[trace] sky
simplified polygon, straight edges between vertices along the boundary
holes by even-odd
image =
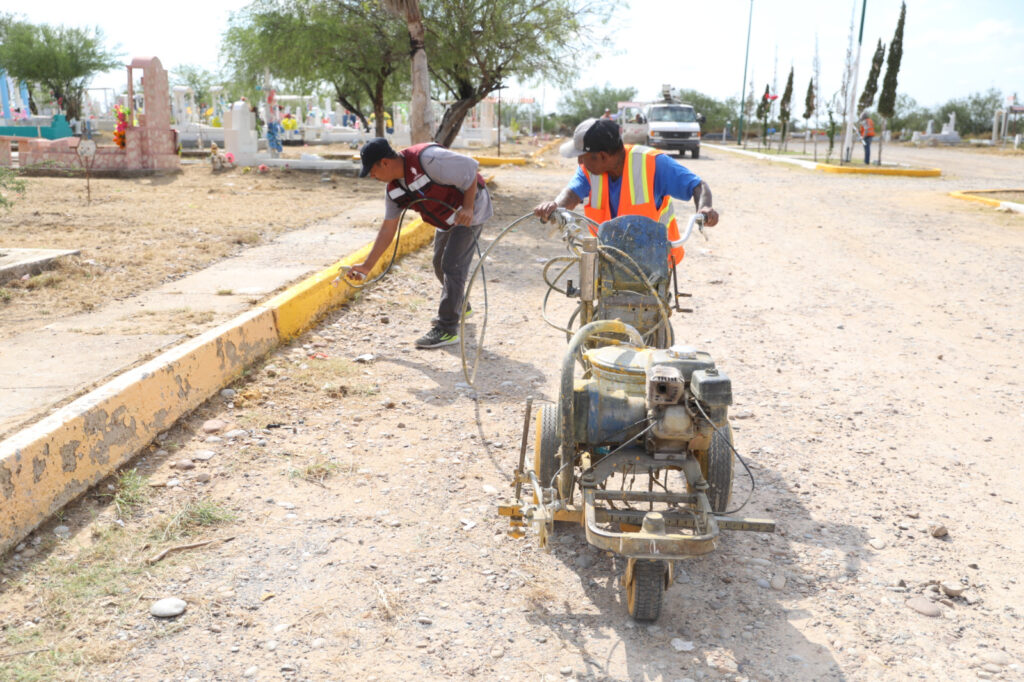
[[[718,99],[740,97],[749,17],[753,6],[746,82],[760,95],[767,83],[782,91],[791,66],[794,70],[794,101],[802,103],[812,71],[817,41],[822,98],[828,98],[840,88],[852,14],[856,10],[855,44],[863,0],[687,0],[629,0],[630,9],[619,11],[609,25],[615,27],[614,44],[580,72],[572,87],[636,87],[638,99],[657,99],[663,84],[697,90]],[[1024,0],[908,0],[898,92],[912,96],[920,105],[929,107],[993,87],[1024,100]],[[76,0],[49,0],[35,4],[26,4],[14,11],[29,22],[101,27],[108,42],[128,60],[140,56],[157,56],[168,71],[183,63],[217,71],[220,40],[231,14],[248,4],[248,0],[178,0],[164,4],[158,14],[148,8],[133,14],[139,4],[125,4],[116,12]],[[900,0],[866,0],[863,41],[857,91],[862,89],[877,41],[890,42],[899,16]],[[555,111],[563,91],[546,84],[511,85],[506,97],[536,97],[546,112]],[[91,86],[124,89],[126,77],[123,69],[95,78]]]

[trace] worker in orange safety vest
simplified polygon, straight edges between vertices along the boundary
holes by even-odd
[[[875,135],[875,129],[873,120],[869,116],[867,112],[863,112],[860,119],[859,133],[864,147],[865,161],[865,165],[870,165],[870,157],[871,143]]]
[[[617,123],[606,119],[587,119],[577,126],[572,140],[562,146],[561,153],[566,158],[576,157],[579,165],[575,176],[553,201],[544,202],[535,207],[534,214],[545,221],[558,208],[574,209],[585,200],[584,215],[599,224],[622,215],[639,215],[664,223],[669,241],[679,240],[680,235],[672,198],[688,201],[692,198],[698,212],[705,214],[705,226],[714,226],[718,221],[718,214],[712,207],[712,194],[706,182],[663,152],[641,145],[623,145]],[[673,265],[683,260],[682,246],[673,249],[670,257]]]

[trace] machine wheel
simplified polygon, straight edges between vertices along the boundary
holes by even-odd
[[[627,579],[626,590],[629,615],[635,620],[650,622],[657,620],[659,616],[666,584],[667,565],[665,561],[641,559],[629,560],[633,563],[632,572],[627,568]]]
[[[560,470],[561,464],[559,454],[561,441],[559,433],[559,413],[556,405],[543,405],[537,413],[534,460],[534,470],[543,486],[549,486],[553,476],[558,472],[557,488],[561,498],[566,499],[571,493],[571,487],[573,474],[572,467],[568,466]],[[539,496],[535,493],[535,502],[539,502]]]
[[[732,446],[733,440],[731,426],[727,424],[713,434],[705,459],[706,464],[704,474],[705,478],[709,485],[708,495],[709,503],[713,512],[718,513],[727,511],[731,496],[734,462]]]
[[[700,155],[700,151],[699,147],[691,150],[692,158],[694,159],[698,159]]]

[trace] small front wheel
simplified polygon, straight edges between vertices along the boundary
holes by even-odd
[[[659,618],[665,589],[668,570],[667,562],[658,560],[638,559],[629,559],[629,566],[627,566],[625,587],[629,614],[635,621],[652,622]]]
[[[561,499],[567,499],[571,494],[574,473],[571,465],[562,466],[562,459],[559,455],[561,442],[559,430],[559,416],[557,407],[553,405],[543,405],[537,415],[535,434],[534,470],[542,486],[556,488]],[[540,495],[535,491],[535,502],[541,502]]]

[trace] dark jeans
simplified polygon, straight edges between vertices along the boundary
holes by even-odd
[[[868,165],[870,164],[870,160],[871,144],[873,137],[864,137],[864,144],[865,164]]]
[[[436,277],[443,287],[437,315],[433,322],[444,331],[453,334],[458,333],[465,288],[476,247],[476,240],[482,229],[482,225],[470,226],[455,226],[446,231],[435,230],[433,265]]]

